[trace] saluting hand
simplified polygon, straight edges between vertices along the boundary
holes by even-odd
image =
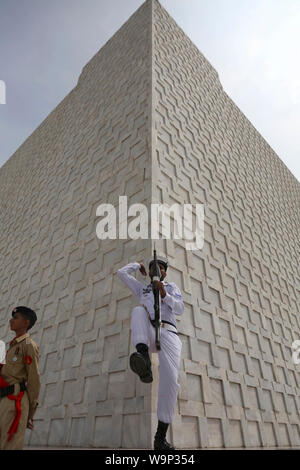
[[[145,267],[143,263],[140,263],[140,271],[143,276],[147,276],[147,273]]]

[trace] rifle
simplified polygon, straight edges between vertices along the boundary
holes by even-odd
[[[160,269],[157,260],[155,245],[154,246],[154,263],[153,278],[153,282],[154,290],[153,288],[154,298],[154,304],[155,320],[154,318],[155,326],[155,342],[157,350],[161,350],[160,341],[160,329],[161,323],[160,300],[160,294],[159,290],[157,286],[157,281],[160,281],[161,275]]]

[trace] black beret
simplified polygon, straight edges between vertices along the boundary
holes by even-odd
[[[30,320],[30,327],[32,327],[35,323],[37,320],[37,316],[35,312],[31,309],[27,307],[23,306],[17,306],[19,307],[15,307],[12,312],[12,316],[16,313],[18,312]]]

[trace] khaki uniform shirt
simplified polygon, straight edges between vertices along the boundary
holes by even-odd
[[[6,355],[6,361],[0,371],[0,373],[4,380],[11,385],[25,381],[29,402],[29,412],[28,419],[32,419],[38,405],[38,400],[40,389],[40,376],[38,368],[39,349],[36,343],[31,339],[29,334],[27,333],[14,339],[11,343]]]

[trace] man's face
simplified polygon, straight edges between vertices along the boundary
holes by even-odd
[[[10,323],[10,329],[13,331],[18,331],[27,330],[28,326],[29,328],[30,321],[22,316],[19,312],[15,312],[17,313],[14,313],[9,323]]]
[[[163,264],[159,263],[158,263],[160,270],[162,279],[163,277],[163,280],[166,276],[166,272],[164,267]],[[154,264],[153,262],[150,266],[149,271],[149,275],[152,279],[153,275],[154,268]]]

